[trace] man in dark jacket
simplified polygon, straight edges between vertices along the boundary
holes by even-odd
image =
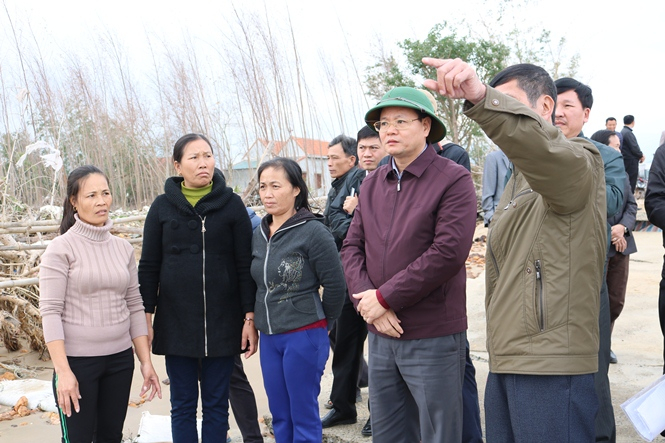
[[[450,142],[444,142],[446,143],[440,142],[436,144],[441,147],[438,153],[441,157],[447,158],[463,166],[470,171],[470,159],[468,153],[464,148],[457,144]]]
[[[358,204],[342,250],[342,258],[348,287],[359,312],[368,323],[369,343],[370,400],[372,411],[372,428],[374,441],[443,442],[460,442],[462,438],[462,381],[464,376],[465,340],[467,324],[465,299],[466,277],[465,263],[475,230],[476,204],[475,191],[470,174],[465,168],[437,155],[430,145],[445,136],[445,127],[435,114],[431,103],[423,92],[413,88],[398,87],[387,93],[365,116],[365,121],[377,130],[384,148],[391,156],[388,165],[381,166],[364,180]]]
[[[634,135],[633,130],[635,123],[635,119],[633,115],[627,115],[623,117],[624,127],[621,131],[623,142],[621,150],[624,160],[625,169],[628,174],[631,187],[631,193],[635,191],[637,181],[639,164],[644,162],[645,158]]]
[[[616,442],[616,430],[608,373],[610,361],[611,343],[611,330],[610,307],[608,290],[604,277],[600,295],[600,309],[599,322],[600,342],[598,358],[599,369],[594,378],[596,392],[599,403],[599,408],[595,422],[596,441]],[[591,88],[572,78],[561,78],[554,81],[557,89],[557,100],[555,116],[555,125],[559,127],[566,138],[583,137],[582,128],[588,120],[593,102],[593,97]],[[615,150],[601,143],[591,140],[602,155],[605,174],[607,223],[607,246],[609,252],[610,242],[610,229],[609,218],[615,215],[620,210],[623,199],[623,186],[626,176],[621,155]],[[607,268],[607,257],[604,267]]]
[[[665,142],[655,152],[654,157],[649,174],[649,179],[646,191],[645,202],[645,208],[650,222],[663,230],[663,245],[665,248]],[[661,330],[665,339],[665,264],[664,262],[662,273],[662,279],[660,283],[659,298],[659,317]],[[664,362],[664,374],[665,372],[665,341],[663,354]]]
[[[338,425],[355,423],[357,419],[356,394],[358,375],[362,362],[363,346],[367,333],[365,322],[357,313],[348,297],[345,297],[344,307],[330,334],[330,339],[333,350],[332,370],[334,378],[330,398],[331,410],[322,420],[322,427],[326,428]],[[365,172],[357,167],[357,140],[345,135],[339,135],[329,143],[328,154],[328,169],[333,180],[324,213],[325,223],[331,230],[339,251],[345,238],[353,216],[343,209],[346,197],[358,194]]]
[[[663,230],[663,244],[665,248],[665,139],[665,133],[661,137],[661,144],[656,151],[650,170],[645,199],[645,208],[650,222]],[[660,283],[658,308],[661,331],[665,339],[665,262],[661,274],[662,278]],[[665,374],[665,340],[664,341],[663,355],[664,363],[663,371]],[[665,437],[665,430],[660,434]]]

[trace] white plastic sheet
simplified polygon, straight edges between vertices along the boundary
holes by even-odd
[[[142,414],[141,420],[137,437],[135,441],[138,443],[165,443],[173,441],[171,431],[171,421],[170,416],[153,415],[148,411],[144,411]],[[198,418],[197,423],[197,431],[200,439],[201,435],[201,425],[202,421]]]
[[[656,381],[622,404],[621,406],[642,438],[650,442],[662,432],[665,428],[665,374]]]

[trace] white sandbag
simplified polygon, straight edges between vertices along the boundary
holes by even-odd
[[[8,380],[0,382],[0,404],[13,407],[21,397],[25,396],[28,400],[28,407],[31,409],[38,409],[49,412],[57,412],[56,404],[53,394],[51,382],[37,379],[23,379],[21,380]]]
[[[171,423],[171,416],[153,415],[148,411],[144,411],[142,414],[137,437],[135,441],[138,443],[159,443],[172,442]],[[201,429],[202,419],[197,419],[197,431],[200,439],[201,435]]]

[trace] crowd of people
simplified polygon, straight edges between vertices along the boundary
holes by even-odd
[[[297,161],[279,157],[263,162],[257,172],[258,192],[266,214],[261,220],[243,204],[216,167],[213,146],[204,134],[185,134],[173,146],[175,172],[151,206],[145,222],[142,253],[137,267],[131,244],[110,234],[111,195],[105,174],[93,166],[81,166],[69,174],[60,236],[50,243],[41,261],[40,284],[44,335],[54,364],[53,387],[61,417],[62,442],[121,442],[136,353],[144,380],[141,395],[162,396],[159,382],[150,354],[163,355],[170,383],[171,429],[174,443],[196,443],[199,396],[203,417],[200,436],[204,443],[228,440],[230,402],[245,442],[262,442],[254,396],[240,360],[258,352],[277,443],[322,442],[322,429],[356,422],[360,387],[368,386],[371,415],[360,432],[378,442],[572,442],[617,441],[608,374],[609,363],[618,361],[610,346],[612,328],[624,305],[637,206],[633,195],[642,153],[632,131],[634,116],[626,115],[622,132],[616,132],[616,118],[607,118],[607,128],[587,138],[582,131],[594,103],[591,88],[570,77],[554,81],[544,69],[527,63],[506,68],[484,85],[472,66],[461,60],[423,58],[438,74],[424,85],[436,94],[464,101],[464,111],[498,147],[484,161],[482,208],[487,235],[486,294],[487,346],[490,370],[485,389],[485,437],[482,432],[478,392],[466,332],[466,262],[474,235],[479,210],[466,149],[445,139],[447,131],[430,91],[397,86],[367,111],[357,139],[341,134],[328,144],[328,169],[333,180],[323,215],[312,213],[304,175]],[[665,140],[661,140],[651,171],[645,206],[651,222],[665,228]],[[324,418],[319,416],[320,381],[332,348],[333,383]],[[665,265],[660,295],[660,319],[665,337]],[[362,357],[368,339],[369,363]]]

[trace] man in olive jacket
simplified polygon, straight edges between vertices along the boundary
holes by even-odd
[[[596,146],[582,138],[567,139],[551,122],[557,93],[552,79],[542,68],[527,64],[512,66],[497,74],[488,87],[479,80],[473,68],[463,61],[425,58],[423,63],[437,68],[437,80],[428,80],[424,85],[448,97],[466,99],[465,111],[504,152],[513,163],[512,174],[496,211],[488,234],[486,280],[487,346],[490,362],[485,401],[487,442],[564,442],[595,441],[594,423],[597,406],[593,375],[598,369],[599,334],[598,329],[599,297],[606,246],[606,203],[603,161]]]

